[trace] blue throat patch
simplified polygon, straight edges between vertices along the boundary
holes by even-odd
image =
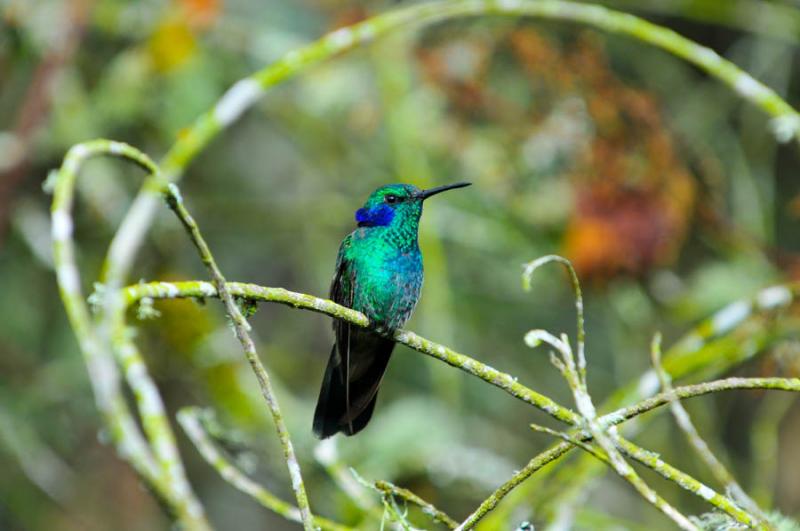
[[[355,218],[359,227],[364,227],[387,226],[391,224],[395,214],[394,210],[386,204],[381,204],[371,209],[361,208],[356,211]]]

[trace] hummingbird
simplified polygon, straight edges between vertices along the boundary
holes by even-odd
[[[370,328],[362,328],[340,320],[333,320],[335,340],[324,376],[313,419],[313,432],[321,440],[340,432],[349,436],[358,433],[367,425],[373,413],[379,387],[395,344],[388,336],[408,321],[418,301],[423,280],[423,263],[418,241],[418,230],[424,200],[445,191],[465,187],[472,183],[460,182],[424,190],[409,184],[389,184],[376,189],[355,213],[357,228],[344,238],[339,248],[335,272],[330,289],[330,297],[334,302],[361,312],[370,320]]]

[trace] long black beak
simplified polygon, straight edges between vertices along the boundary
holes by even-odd
[[[473,183],[467,182],[454,183],[456,184],[445,185],[421,191],[418,195],[420,199],[424,200],[432,196],[440,193],[446,191],[454,189],[466,187],[471,185]]]

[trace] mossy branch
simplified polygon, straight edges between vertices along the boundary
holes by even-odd
[[[600,461],[606,464],[616,471],[621,477],[631,483],[646,500],[674,521],[679,528],[690,531],[699,531],[698,527],[689,520],[689,518],[679,512],[646,484],[624,460],[614,447],[614,455],[608,453],[605,448],[612,444],[609,438],[603,447],[598,447],[575,435],[531,423],[531,428],[535,431],[548,434],[561,439],[573,446],[580,448]],[[596,434],[592,437],[598,441]]]
[[[53,208],[53,245],[60,290],[88,368],[98,406],[118,450],[187,527],[202,529],[208,526],[201,507],[188,486],[158,392],[125,332],[120,287],[133,264],[133,259],[150,224],[165,182],[179,179],[195,156],[258,100],[265,90],[294,76],[320,62],[391,32],[451,18],[489,14],[538,17],[586,24],[609,32],[627,35],[660,48],[695,65],[735,90],[740,96],[772,117],[775,136],[782,142],[799,136],[800,124],[799,114],[773,91],[708,48],[699,45],[670,30],[624,13],[594,5],[555,0],[526,1],[522,0],[455,0],[413,5],[382,14],[347,28],[342,28],[305,47],[293,51],[272,65],[236,83],[209,112],[200,117],[174,145],[164,160],[164,174],[143,154],[124,144],[102,140],[72,147],[57,175]],[[103,154],[122,156],[143,167],[150,174],[111,243],[102,270],[107,292],[102,298],[99,318],[94,323],[81,293],[80,278],[74,261],[71,209],[74,181],[80,164],[88,157]],[[580,415],[517,383],[514,378],[410,332],[399,332],[394,339],[499,386],[514,396],[545,411],[562,422],[575,425]],[[142,436],[120,390],[120,376],[111,352],[115,354],[137,399],[137,405],[148,440]],[[722,329],[748,313],[748,308],[734,307],[724,321],[711,323]],[[523,471],[531,471],[558,457],[558,447],[534,460]],[[634,416],[652,406],[664,404],[655,402],[630,408],[624,414]],[[503,486],[481,506],[486,508],[508,492]],[[636,454],[642,450],[623,440],[618,443],[627,453]],[[214,276],[224,300],[226,283],[221,275]],[[512,477],[511,488],[527,476]],[[650,383],[655,373],[643,376],[642,383]],[[710,385],[703,392],[723,390]],[[480,519],[480,508],[471,518]],[[229,311],[235,323],[237,313]],[[673,392],[679,398],[682,387]]]
[[[664,367],[673,379],[699,373],[706,373],[713,377],[751,358],[761,351],[782,338],[796,336],[799,326],[790,319],[766,319],[776,325],[766,328],[762,325],[748,332],[746,339],[732,333],[739,327],[748,322],[774,315],[787,309],[795,302],[800,292],[800,286],[796,282],[764,288],[752,297],[732,302],[699,323],[669,348],[664,357]],[[507,507],[513,507],[542,487],[544,481],[554,472],[554,468],[542,470],[543,465],[572,449],[562,441],[533,458],[503,484],[477,508],[473,516],[482,518],[490,511],[494,511],[486,525],[497,526],[508,518],[508,510],[494,510],[500,501],[508,497]],[[603,417],[619,420],[620,416],[636,415],[669,402],[669,398],[663,394],[658,395],[658,379],[653,369],[613,393],[602,408],[613,412]],[[574,465],[560,472],[561,476],[557,480],[574,486],[561,489],[561,496],[575,496],[592,476],[599,474],[603,469],[594,458],[581,456]],[[727,379],[678,389],[683,398],[732,388],[747,389],[750,384],[757,386],[768,383],[750,380],[746,382]],[[636,423],[624,426],[628,434],[642,430],[648,421],[648,417],[639,417]],[[534,481],[525,482],[535,472],[540,472]],[[634,406],[622,406],[635,401]]]
[[[400,498],[421,508],[424,513],[432,518],[435,522],[442,523],[450,529],[454,529],[459,525],[456,521],[444,512],[407,489],[395,485],[390,482],[382,480],[379,480],[374,483],[375,488],[386,496],[395,496]]]
[[[217,286],[205,282],[167,283],[133,286],[118,293],[106,293],[102,299],[120,301],[119,315],[126,306],[144,297],[163,298],[182,296],[208,297],[227,292],[231,302],[233,294],[256,300],[271,300],[326,313],[361,326],[369,326],[365,317],[357,312],[308,295],[293,293],[286,290],[248,285],[227,284],[217,269],[214,276]],[[395,340],[475,375],[505,390],[514,396],[539,408],[565,423],[579,426],[580,420],[576,413],[555,403],[550,399],[518,383],[516,379],[441,345],[436,344],[407,331],[397,331],[394,336]],[[71,249],[71,219],[69,215],[70,200],[65,203],[65,193],[71,193],[71,188],[64,185],[80,166],[68,155],[61,177],[57,180],[54,203],[54,238],[62,292],[67,294],[64,304],[73,304],[77,311],[70,316],[78,316],[76,332],[84,326],[88,335],[95,333],[88,320],[88,311],[82,298],[78,279],[70,277],[69,264],[75,265],[64,252]],[[735,504],[685,475],[660,462],[647,452],[621,439],[616,442],[626,454],[648,465],[737,517]],[[800,383],[789,379],[770,379],[757,383],[749,381],[701,384],[691,391],[700,394],[728,388],[763,386],[792,390],[796,390]],[[624,412],[618,412],[610,419],[602,417],[596,421],[601,425],[619,422],[674,399],[672,395],[681,397],[693,395],[681,387],[666,397],[653,397],[644,405],[637,405]],[[175,188],[167,188],[171,206],[176,209],[202,253],[207,265],[214,264],[195,224],[183,207]],[[132,158],[143,157],[132,148],[100,140],[89,148],[76,149],[77,155],[129,152]],[[158,397],[155,387],[149,381],[149,390],[139,395],[140,409],[145,410],[146,398]],[[147,388],[148,379],[143,363],[133,374],[146,376],[130,383],[133,387],[138,381],[147,383],[141,389]],[[138,354],[134,349],[127,349],[128,361],[135,361]],[[553,452],[542,458],[541,463],[557,458],[559,452]],[[473,514],[462,526],[478,519],[481,514]],[[148,459],[148,450],[146,446],[139,458]],[[85,312],[87,321],[80,320],[81,311]],[[144,469],[142,477],[152,479]],[[144,157],[144,165],[151,168]],[[69,218],[65,227],[65,216]]]
[[[225,456],[215,445],[213,441],[204,428],[201,420],[202,410],[196,407],[188,407],[180,410],[177,418],[186,433],[204,460],[216,470],[223,479],[239,490],[250,496],[263,506],[288,520],[303,524],[301,512],[298,508],[282,500],[248,477],[229,461]],[[325,531],[349,531],[351,528],[315,515],[312,520],[313,525]]]
[[[182,197],[177,187],[173,182],[163,188],[163,191],[167,204],[180,220],[197,250],[203,263],[210,273],[215,288],[233,324],[235,334],[256,377],[261,391],[270,411],[283,451],[304,529],[308,531],[314,531],[313,520],[300,468],[289,433],[268,373],[261,362],[250,334],[250,326],[236,304],[231,293],[227,288],[226,281],[217,264],[196,222],[184,205]]]
[[[744,490],[729,470],[713,452],[705,441],[700,435],[686,410],[678,399],[674,397],[671,377],[664,369],[661,363],[661,334],[656,333],[651,343],[651,358],[653,366],[657,373],[664,393],[670,396],[669,408],[676,423],[695,452],[706,465],[716,480],[721,484],[725,491],[729,493],[757,519],[759,525],[766,521],[766,517],[761,509],[755,502]]]
[[[533,405],[557,419],[569,424],[576,420],[575,412],[558,405],[550,399],[520,384],[519,388],[508,386],[506,381],[514,378],[474,359],[406,330],[397,330],[392,337],[395,341],[421,353],[447,363],[502,389],[519,400]],[[722,391],[764,389],[800,392],[800,378],[765,377],[761,378],[741,378],[735,377],[697,384],[676,387],[669,393],[663,392],[630,406],[618,409],[599,418],[602,422],[609,425],[616,425],[669,403],[673,394],[680,400]],[[361,327],[369,327],[369,320],[361,312],[342,306],[330,300],[281,288],[267,287],[251,283],[227,282],[227,288],[233,296],[260,302],[274,303],[327,315]],[[156,281],[134,284],[123,288],[122,292],[126,305],[130,307],[147,298],[157,300],[194,298],[199,299],[219,297],[213,283],[202,281]]]
[[[581,417],[575,412],[528,388],[512,377],[463,354],[404,330],[397,330],[392,337],[395,341],[467,372],[538,408],[564,423],[581,427]],[[670,393],[662,393],[629,407],[598,417],[598,424],[606,428],[619,424],[636,416],[669,403],[675,397],[682,399],[725,390],[744,389],[771,389],[800,392],[800,378],[731,378],[676,388]],[[232,295],[258,301],[278,303],[331,316],[362,327],[369,327],[369,321],[363,314],[328,300],[279,288],[272,288],[249,284],[231,282],[226,285]],[[746,512],[740,510],[733,501],[684,473],[664,463],[653,454],[620,437],[617,442],[624,453],[666,477],[741,521],[752,523]],[[124,287],[123,294],[127,304],[131,305],[144,298],[160,299],[217,297],[217,292],[212,283],[197,281],[155,282]],[[571,445],[564,443],[538,456],[515,477],[515,481],[498,489],[461,525],[461,529],[469,529],[491,510],[510,490],[543,466],[559,458],[571,449]]]
[[[81,166],[88,158],[105,155],[121,157],[134,163],[149,173],[155,183],[161,180],[157,167],[143,154],[125,143],[97,140],[76,145],[68,152],[61,167],[54,175],[53,200],[51,209],[53,252],[60,294],[86,363],[96,402],[111,440],[124,460],[129,461],[141,478],[164,504],[179,522],[189,529],[204,530],[209,528],[202,506],[196,498],[186,478],[173,433],[166,416],[163,402],[138,352],[130,342],[124,326],[112,329],[112,323],[121,323],[122,319],[94,321],[84,297],[79,273],[75,261],[72,209],[75,184]],[[127,381],[133,391],[147,440],[142,435],[123,395],[119,371],[113,355],[123,368]],[[119,290],[109,290],[100,297],[108,316],[116,309],[119,316],[124,306],[119,303]]]

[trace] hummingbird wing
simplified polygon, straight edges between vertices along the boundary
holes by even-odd
[[[335,273],[330,288],[330,296],[331,300],[345,307],[352,308],[357,288],[356,284],[357,280],[354,268],[351,261],[346,258],[346,250],[350,244],[350,235],[342,243],[338,254]],[[333,327],[339,352],[342,357],[343,378],[342,383],[347,384],[347,369],[349,365],[349,357],[351,330],[351,324],[347,322],[336,319],[333,322]]]
[[[346,249],[350,243],[349,235],[342,243],[337,259],[336,271],[331,284],[330,293],[331,300],[345,307],[352,308],[357,288],[356,284],[357,280],[355,269],[350,261],[346,259]],[[344,410],[350,410],[350,356],[352,329],[351,323],[335,319],[333,325],[336,340],[333,349],[339,353],[339,362],[338,366],[339,380],[344,387],[345,393]]]
[[[341,412],[348,410],[350,402],[349,391],[349,377],[351,324],[334,318],[333,325],[335,340],[323,380],[322,386],[314,415],[313,430],[318,437],[325,438],[339,431]],[[356,275],[351,261],[347,259],[346,252],[350,245],[351,238],[349,234],[343,241],[338,253],[335,273],[331,283],[329,295],[331,300],[343,306],[352,308],[356,289]]]
[[[340,431],[348,435],[352,435],[363,429],[371,417],[380,384],[395,343],[373,332],[336,319],[333,324],[336,340],[333,346],[323,380],[314,415],[313,430],[317,437],[326,438]],[[351,242],[349,235],[340,247],[336,270],[331,286],[330,297],[335,303],[353,308],[358,287],[357,266],[347,258],[347,250]]]

